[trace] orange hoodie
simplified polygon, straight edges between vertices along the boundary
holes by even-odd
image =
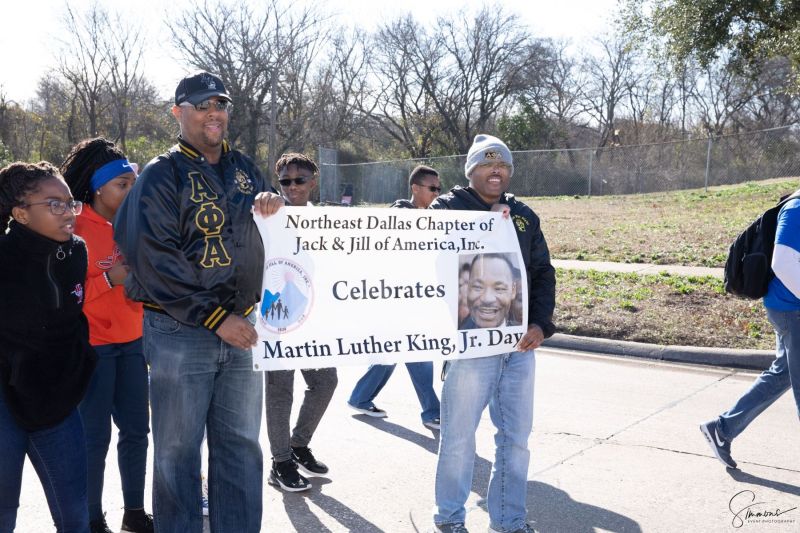
[[[109,287],[103,274],[112,268],[117,263],[123,261],[121,253],[113,240],[113,225],[92,209],[88,204],[84,204],[83,212],[77,217],[75,233],[85,240],[88,251],[89,262],[85,290],[84,314],[88,317],[90,333],[90,344],[95,345],[130,342],[142,336],[143,311],[141,303],[131,301],[124,296],[124,286]]]

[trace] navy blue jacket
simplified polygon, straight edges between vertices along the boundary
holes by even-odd
[[[181,323],[214,331],[221,325],[229,313],[245,314],[259,301],[264,260],[263,243],[251,213],[255,196],[261,192],[273,190],[251,160],[224,142],[218,167],[223,176],[194,148],[182,139],[177,146],[148,163],[118,211],[114,225],[114,237],[132,270],[125,283],[127,297],[166,313]]]

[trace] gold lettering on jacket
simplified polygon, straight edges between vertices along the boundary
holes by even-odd
[[[221,234],[225,219],[225,214],[214,201],[219,197],[208,184],[201,173],[195,171],[187,173],[192,187],[191,201],[199,205],[194,220],[197,228],[204,234],[205,248],[200,264],[203,268],[211,268],[230,265],[231,259],[223,243]]]

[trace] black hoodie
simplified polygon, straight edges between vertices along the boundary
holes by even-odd
[[[508,205],[510,209],[510,216],[514,224],[525,266],[529,293],[528,322],[540,326],[546,339],[555,333],[555,327],[552,321],[555,304],[555,271],[550,261],[549,251],[540,227],[539,219],[529,206],[516,200],[512,194],[506,193],[501,197],[499,203]],[[472,188],[456,186],[448,192],[435,199],[429,208],[438,209],[491,211],[491,205],[484,202]]]
[[[19,426],[27,431],[37,431],[58,425],[75,409],[83,397],[95,367],[96,354],[89,344],[88,323],[82,311],[87,264],[87,251],[84,242],[76,236],[65,242],[53,241],[12,220],[8,234],[0,236],[0,364],[0,386],[6,405]]]

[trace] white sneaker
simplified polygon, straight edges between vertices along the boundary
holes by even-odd
[[[201,502],[202,512],[203,516],[209,516],[208,486],[207,480],[205,476],[201,474]]]

